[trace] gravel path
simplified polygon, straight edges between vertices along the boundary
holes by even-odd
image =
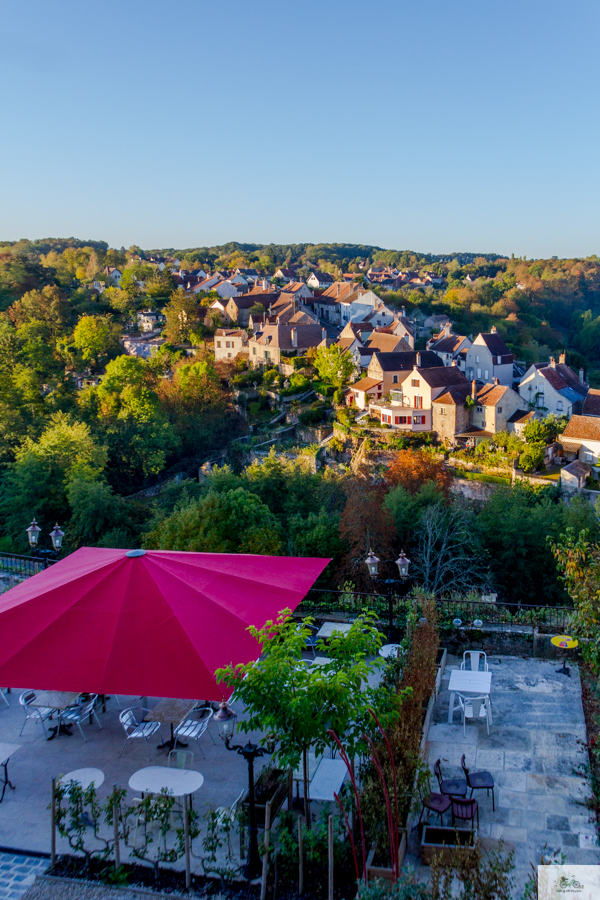
[[[22,896],[21,900],[149,900],[153,898],[157,900],[174,900],[174,895],[170,895],[151,893],[147,891],[140,893],[132,889],[126,891],[102,885],[87,884],[70,884],[60,881],[47,881],[39,880]]]

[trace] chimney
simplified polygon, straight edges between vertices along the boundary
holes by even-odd
[[[495,385],[499,385],[499,378],[497,377],[494,378],[494,383]]]
[[[581,367],[579,370],[579,381],[583,384],[585,384],[585,374],[583,369]]]
[[[421,353],[419,352],[417,352],[416,357],[416,362],[415,364],[417,368],[420,368],[421,366]]]
[[[497,332],[497,328],[494,324],[494,326],[492,326],[491,331],[492,334],[496,334]]]
[[[477,397],[477,391],[476,380],[474,379],[472,380],[471,393],[471,397],[473,401],[475,401]]]
[[[294,327],[291,330],[291,341],[292,347],[296,348],[298,345],[298,338],[297,329],[298,328]]]
[[[549,364],[550,367],[552,368],[556,368],[556,361],[554,357],[550,357]]]
[[[564,365],[566,364],[566,353],[563,351],[559,356],[559,364]]]
[[[322,340],[325,341],[327,336],[327,333],[325,328],[323,326],[322,331]]]
[[[457,365],[457,360],[454,358],[451,363],[451,367],[456,367]]]
[[[401,314],[402,318],[406,317],[406,308],[407,307],[403,306],[401,308]]]
[[[444,333],[445,337],[449,337],[451,333],[451,327],[452,327],[450,323],[449,323],[444,326]]]

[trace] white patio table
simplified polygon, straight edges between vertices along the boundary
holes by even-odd
[[[103,771],[96,768],[89,767],[75,770],[61,777],[60,782],[66,784],[72,781],[77,782],[84,791],[93,783],[97,790],[102,785],[105,779]]]
[[[448,719],[448,723],[452,724],[453,720],[455,693],[479,695],[489,695],[491,692],[491,682],[492,672],[469,671],[454,669],[451,673],[449,685],[450,697]],[[489,720],[491,725],[491,708],[489,714]]]
[[[349,632],[353,626],[349,623],[329,622],[325,622],[318,631],[316,637],[320,639],[326,639],[331,638],[334,632],[340,632],[343,634]]]
[[[175,797],[190,795],[199,789],[204,781],[204,775],[194,770],[172,768],[161,766],[149,766],[136,771],[129,779],[129,787],[133,790],[145,793],[159,794],[165,787],[171,795]]]
[[[311,800],[320,801],[335,801],[334,792],[339,794],[344,781],[348,773],[345,763],[340,759],[336,759],[322,758],[314,775],[310,782],[309,795]]]

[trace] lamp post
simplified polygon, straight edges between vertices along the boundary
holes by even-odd
[[[389,624],[388,637],[391,643],[393,636],[393,589],[394,585],[405,584],[408,578],[408,574],[410,562],[402,549],[398,558],[395,562],[398,568],[400,579],[378,579],[378,568],[380,561],[375,555],[371,549],[365,561],[374,584],[386,584],[388,595],[388,608]]]
[[[34,517],[26,532],[28,536],[28,540],[32,553],[43,559],[44,563],[44,568],[47,568],[49,557],[57,558],[62,547],[64,533],[56,523],[49,536],[52,544],[52,549],[41,548],[39,545],[39,538],[41,531]]]
[[[249,799],[249,849],[247,862],[242,871],[245,878],[251,880],[259,876],[262,870],[262,865],[258,847],[258,829],[256,819],[254,779],[254,760],[274,751],[274,747],[264,747],[253,743],[249,740],[245,745],[231,745],[231,739],[234,733],[236,714],[224,700],[215,716],[220,736],[224,741],[227,750],[236,752],[244,758],[248,765]]]

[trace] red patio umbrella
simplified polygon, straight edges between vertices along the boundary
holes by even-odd
[[[295,609],[327,564],[328,559],[161,551],[130,551],[84,547],[0,596],[0,685],[15,687],[217,700],[231,695],[231,689],[217,683],[213,674],[219,666],[248,662],[257,657],[257,644],[247,631],[249,625],[260,627],[284,608]]]

